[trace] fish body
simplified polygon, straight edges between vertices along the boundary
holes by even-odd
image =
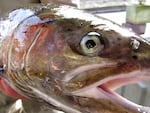
[[[7,95],[23,99],[26,99],[34,101],[40,101],[41,103],[45,103],[44,106],[48,106],[68,113],[145,113],[143,112],[150,113],[150,108],[133,103],[114,92],[114,90],[124,85],[150,79],[149,70],[150,72],[150,42],[130,31],[125,29],[111,21],[95,15],[90,14],[67,5],[61,5],[49,4],[36,9],[28,9],[22,8],[15,10],[9,14],[6,20],[2,20],[0,24],[0,37],[1,35],[0,52],[1,79],[1,90]]]

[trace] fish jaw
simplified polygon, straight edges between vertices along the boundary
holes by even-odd
[[[130,101],[116,93],[114,90],[123,86],[130,84],[137,83],[141,81],[145,81],[150,80],[150,76],[149,74],[150,70],[149,65],[150,61],[148,57],[149,55],[148,49],[149,45],[145,47],[145,55],[143,54],[143,50],[141,54],[142,47],[136,54],[138,58],[131,60],[128,59],[127,61],[123,60],[123,61],[115,59],[115,61],[102,61],[106,63],[96,64],[91,64],[82,66],[72,71],[64,77],[63,81],[64,83],[64,88],[67,94],[82,97],[89,98],[93,98],[97,100],[106,99],[118,104],[128,109],[133,110],[136,112],[143,113],[149,113],[150,111],[150,107],[148,107],[136,104]],[[104,74],[105,74],[108,76],[100,78]],[[92,82],[93,78],[98,78],[93,80]],[[106,68],[106,73],[104,72],[105,70]]]
[[[150,72],[146,73],[146,72],[135,71],[135,72],[128,73],[127,75],[124,74],[116,76],[117,77],[107,78],[105,79],[97,82],[93,84],[83,88],[73,91],[70,93],[68,94],[82,97],[93,98],[97,100],[106,99],[123,106],[124,107],[133,110],[137,112],[143,113],[144,112],[149,112],[150,108],[149,107],[145,107],[140,105],[138,105],[128,100],[123,97],[122,97],[114,91],[115,89],[124,85],[135,83],[142,80],[150,80],[150,78],[146,76],[140,76],[137,77],[138,74],[146,74],[146,75]]]

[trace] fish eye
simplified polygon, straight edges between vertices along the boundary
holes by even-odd
[[[104,42],[102,38],[101,34],[100,34],[96,32],[90,32],[88,33],[82,37],[80,44],[80,47],[83,54],[89,56],[94,56],[99,54],[97,53],[100,53],[104,48]]]

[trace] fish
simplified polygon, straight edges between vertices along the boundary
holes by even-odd
[[[4,94],[16,98],[29,101],[30,102],[41,103],[38,107],[43,106],[68,113],[150,113],[150,107],[136,104],[121,96],[115,92],[116,89],[129,84],[136,83],[141,81],[150,80],[150,42],[128,29],[126,29],[110,20],[104,18],[76,8],[68,5],[46,4],[48,5],[40,5],[40,7],[32,8],[19,8],[9,13],[5,18],[0,20],[0,88]]]

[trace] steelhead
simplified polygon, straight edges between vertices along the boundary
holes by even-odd
[[[0,88],[4,94],[17,98],[25,99],[33,101],[38,101],[44,104],[67,113],[150,113],[150,107],[138,105],[117,94],[114,90],[124,85],[146,80],[150,80],[150,42],[130,31],[120,26],[109,20],[77,9],[72,6],[49,4],[36,9],[24,8],[19,8],[9,13],[5,19],[1,19],[0,26],[0,72]]]

